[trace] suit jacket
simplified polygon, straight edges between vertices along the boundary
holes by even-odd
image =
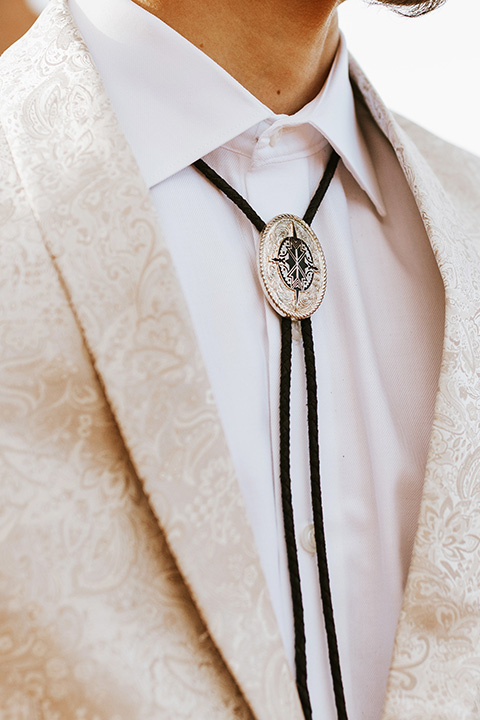
[[[55,0],[30,32],[0,59],[0,426],[0,720],[248,720],[302,720],[294,681],[289,670],[243,503],[188,313],[150,198],[91,59],[74,26],[65,0]],[[395,150],[416,199],[445,285],[446,313],[443,356],[418,529],[390,671],[383,720],[469,720],[480,717],[480,169],[480,161],[406,122],[402,128],[386,109],[353,61],[351,71],[359,102],[365,102]]]

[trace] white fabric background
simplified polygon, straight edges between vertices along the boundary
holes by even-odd
[[[480,94],[478,90],[478,74],[480,70],[480,44],[477,39],[480,25],[480,3],[476,0],[447,0],[444,6],[423,17],[405,18],[385,8],[366,4],[365,0],[346,0],[339,10],[341,26],[346,36],[350,50],[378,90],[387,105],[445,139],[480,155]]]

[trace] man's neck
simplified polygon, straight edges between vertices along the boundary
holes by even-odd
[[[160,18],[212,58],[275,113],[293,114],[316,96],[326,80],[338,43],[338,32],[336,8],[339,0],[133,0],[139,5]]]

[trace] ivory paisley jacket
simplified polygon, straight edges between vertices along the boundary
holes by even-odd
[[[302,720],[295,684],[288,667],[241,496],[186,306],[148,193],[84,43],[75,28],[65,0],[54,0],[31,31],[0,58],[0,720]],[[415,197],[444,282],[446,311],[443,357],[419,523],[389,677],[383,720],[472,720],[480,717],[480,160],[390,115],[352,60],[352,80],[396,152]]]

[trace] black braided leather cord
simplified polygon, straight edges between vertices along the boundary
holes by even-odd
[[[241,210],[257,229],[261,233],[264,229],[266,224],[258,215],[246,200],[223,178],[219,175],[206,163],[201,158],[192,164],[202,174],[218,189],[222,192]]]
[[[310,226],[324,197],[336,170],[339,160],[339,156],[337,152],[333,150],[328,161],[326,168],[316,191],[312,198],[303,218],[304,222]]]
[[[317,387],[314,348],[311,317],[301,321],[305,363],[307,396],[308,430],[312,505],[315,535],[317,561],[329,656],[338,720],[347,720],[346,707],[340,665],[339,654],[334,619],[327,558],[320,476],[320,464],[318,422]]]
[[[312,711],[307,682],[306,642],[303,605],[292,499],[290,468],[290,403],[292,350],[291,318],[281,317],[280,401],[280,477],[284,526],[294,619],[296,682],[305,720],[312,720]],[[306,373],[308,416],[308,431],[312,504],[317,552],[317,560],[330,663],[338,720],[347,720],[333,612],[326,551],[320,478],[317,395],[314,349],[311,322],[310,318],[301,321]],[[237,206],[261,233],[267,225],[245,199],[219,175],[202,160],[198,160],[192,165]],[[323,176],[303,218],[304,222],[310,225],[330,184],[339,161],[337,151],[332,151]]]
[[[297,687],[304,714],[306,720],[312,720],[312,711],[307,682],[306,647],[303,601],[302,597],[295,529],[291,488],[290,465],[290,408],[292,331],[290,318],[281,317],[281,352],[280,375],[280,480],[284,526],[294,619],[295,641],[295,663]]]

